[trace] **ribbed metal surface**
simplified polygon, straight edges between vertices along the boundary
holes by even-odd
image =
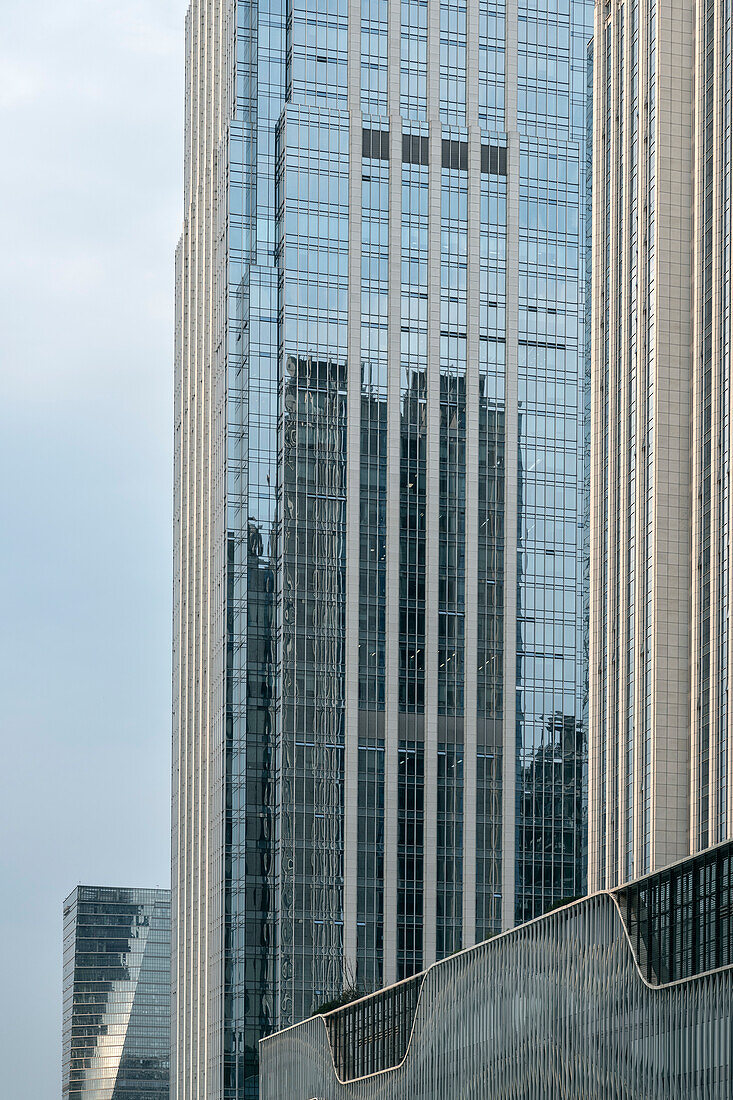
[[[437,964],[425,976],[406,1057],[398,1067],[343,1085],[336,1076],[325,1021],[319,1016],[261,1042],[260,1090],[262,1100],[484,1100],[617,1100],[622,1097],[649,1100],[726,1100],[733,1095],[731,1076],[733,970],[728,969],[662,988],[651,989],[641,977],[615,899],[602,893]]]

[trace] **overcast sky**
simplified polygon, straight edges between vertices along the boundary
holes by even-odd
[[[2,368],[0,435],[2,539],[0,543],[0,730],[0,1058],[3,1096],[16,1100],[56,1100],[60,1097],[62,901],[76,884],[169,885],[169,821],[173,251],[181,226],[181,137],[185,0],[0,0],[0,361]]]

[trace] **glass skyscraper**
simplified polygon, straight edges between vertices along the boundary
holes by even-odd
[[[585,890],[584,375],[585,58],[592,17],[591,0],[271,0],[258,4],[193,0],[187,20],[185,227],[177,256],[173,889],[173,1096],[178,1100],[234,1100],[257,1095],[257,1038],[303,1018],[346,984],[377,989]]]
[[[593,99],[593,238],[591,579],[590,718],[591,729],[589,875],[592,886],[612,886],[731,837],[733,786],[730,782],[731,491],[730,482],[731,361],[731,10],[728,1],[615,0],[595,7]]]
[[[63,1039],[63,1072],[62,1093],[64,1100],[168,1100],[170,1055],[170,890],[78,886],[64,904]]]

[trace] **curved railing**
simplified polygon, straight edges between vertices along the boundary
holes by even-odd
[[[728,967],[661,985],[647,977],[636,953],[624,915],[625,897],[603,892],[567,906],[442,961],[408,981],[262,1041],[262,1100],[318,1097],[322,1100],[402,1100],[421,1095],[479,1100],[495,1094],[505,1098],[546,1097],[581,1100],[629,1096],[668,1100],[733,1100],[733,1023],[729,1009],[733,992],[733,970]]]
[[[350,1081],[397,1066],[406,1056],[425,972],[324,1015],[335,1072],[341,1082]]]

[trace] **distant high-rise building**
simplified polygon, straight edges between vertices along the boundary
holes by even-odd
[[[177,1100],[236,1100],[257,1094],[257,1038],[302,1018],[349,983],[376,989],[585,890],[586,803],[583,525],[584,429],[585,60],[592,15],[591,0],[357,0],[212,4],[193,0],[188,15],[184,231],[177,255],[173,861],[173,1094]]]
[[[594,46],[592,481],[590,702],[590,810],[589,875],[592,887],[610,886],[653,870],[732,835],[733,786],[730,782],[731,490],[731,304],[731,14],[721,1],[613,1],[596,4]]]
[[[62,1093],[64,1100],[168,1100],[170,1053],[170,890],[78,886],[64,903],[63,1042]]]

